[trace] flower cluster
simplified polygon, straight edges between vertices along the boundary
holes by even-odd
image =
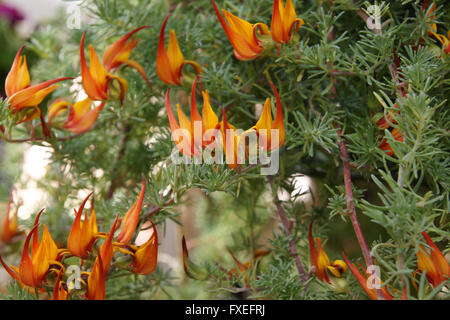
[[[244,151],[240,153],[240,150],[245,149],[245,138],[253,133],[259,137],[259,147],[267,152],[278,148],[283,144],[285,136],[285,130],[284,126],[282,104],[276,88],[271,84],[276,100],[276,117],[272,120],[271,103],[270,98],[267,98],[260,118],[254,126],[247,130],[241,131],[227,121],[226,112],[225,107],[223,110],[223,120],[219,122],[218,117],[211,108],[209,94],[207,90],[202,92],[203,98],[203,103],[202,116],[198,112],[196,98],[196,89],[197,77],[193,83],[191,94],[191,114],[190,121],[185,115],[177,103],[178,123],[173,113],[169,98],[170,88],[166,94],[166,107],[169,119],[170,126],[175,143],[179,150],[182,154],[189,157],[201,155],[202,149],[206,148],[210,150],[215,149],[215,156],[218,156],[219,152],[223,150],[228,166],[233,169],[243,162],[242,158],[249,154]],[[272,139],[274,132],[277,136]]]
[[[31,129],[31,141],[34,137],[34,129],[41,125],[43,134],[46,138],[51,138],[51,132],[49,127],[62,128],[76,134],[80,134],[90,129],[93,125],[107,101],[119,99],[123,105],[128,86],[127,80],[114,74],[120,66],[125,65],[137,70],[151,88],[150,83],[142,66],[137,62],[130,59],[131,52],[138,45],[139,40],[132,38],[135,33],[149,26],[142,26],[133,30],[116,41],[105,50],[102,63],[99,59],[93,46],[89,46],[90,67],[88,66],[85,55],[85,32],[82,37],[80,47],[80,53],[81,75],[84,92],[88,97],[79,101],[72,102],[66,99],[58,99],[49,105],[46,121],[39,104],[59,86],[54,83],[73,79],[68,77],[63,77],[47,81],[30,87],[30,78],[25,55],[22,57],[23,46],[18,52],[5,82],[5,90],[9,108],[17,120],[17,124],[39,118],[41,123]]]
[[[214,0],[212,0],[215,12],[224,30],[234,49],[235,57],[240,60],[251,60],[261,55],[265,48],[270,48],[272,44],[266,40],[270,37],[276,45],[288,43],[291,39],[293,34],[293,30],[297,31],[305,22],[301,19],[296,17],[295,9],[291,0],[287,0],[285,6],[282,0],[274,0],[273,7],[273,11],[271,25],[271,31],[266,24],[262,23],[252,24],[240,18],[225,10],[221,10],[225,17],[221,15],[217,6]]]
[[[24,245],[19,267],[7,265],[0,255],[0,262],[11,277],[17,281],[22,288],[33,289],[43,292],[48,285],[48,274],[56,274],[56,279],[54,283],[53,299],[64,300],[83,291],[86,299],[95,300],[105,299],[105,284],[115,253],[119,252],[131,258],[131,263],[124,268],[132,273],[146,275],[152,273],[156,267],[158,250],[158,238],[156,226],[150,221],[153,230],[146,241],[139,245],[130,244],[138,226],[145,193],[145,179],[137,200],[121,219],[118,213],[108,233],[98,231],[93,199],[91,201],[90,214],[85,210],[85,206],[92,193],[85,198],[78,209],[74,209],[75,218],[67,240],[67,248],[59,248],[53,239],[46,225],[42,224],[42,236],[39,240],[40,217],[44,210],[40,211],[35,219],[33,227],[28,233]],[[78,286],[73,282],[67,283],[63,281],[66,276],[67,265],[64,260],[73,257],[80,258],[80,267],[84,265],[91,266],[90,271],[80,271],[80,277],[74,281],[80,283],[84,286]],[[6,236],[10,237],[12,227],[9,221]],[[103,243],[99,246],[99,239],[104,239]],[[114,234],[120,229],[119,235]]]

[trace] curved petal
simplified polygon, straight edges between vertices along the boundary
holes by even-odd
[[[24,89],[30,85],[30,78],[28,70],[25,56],[21,56],[24,46],[22,46],[19,50],[16,55],[12,66],[6,78],[5,83],[5,90],[7,97],[11,96],[15,93],[19,91]]]
[[[170,54],[166,51],[164,43],[164,38],[165,28],[170,15],[168,15],[165,19],[161,27],[158,45],[156,68],[157,69],[157,73],[160,79],[167,84],[172,85],[177,85],[181,84],[180,74],[179,76],[176,71],[176,60],[181,58],[178,53],[179,49],[178,43],[173,43],[172,36],[169,40],[169,47]],[[171,61],[170,57],[175,60],[175,61]],[[176,42],[176,36],[175,39]]]
[[[142,184],[141,190],[137,200],[125,215],[124,219],[122,223],[122,228],[120,233],[117,238],[117,241],[121,243],[125,243],[125,244],[129,243],[134,234],[139,221],[139,218],[144,198],[145,190],[145,179],[143,179]]]
[[[104,53],[103,58],[103,64],[108,72],[118,67],[122,64],[128,62],[132,50],[136,47],[140,40],[136,40],[132,39],[128,44],[127,42],[135,33],[141,30],[146,28],[150,28],[150,26],[141,26],[131,31],[122,37],[107,48]]]
[[[85,56],[84,48],[84,44],[85,36],[86,32],[84,32],[81,40],[80,47],[80,58],[82,81],[83,87],[87,95],[93,100],[101,100],[99,101],[107,100],[106,84],[98,83],[96,81],[103,72],[103,70],[96,70],[96,78],[91,73],[91,71],[87,64]],[[99,64],[98,59],[93,48],[90,51],[90,56],[93,56],[97,58],[97,65]],[[91,70],[92,68],[92,60],[91,62]]]
[[[139,247],[135,254],[133,258],[132,267],[132,271],[135,273],[145,275],[150,274],[156,268],[158,251],[158,239],[157,230],[155,226],[152,221],[150,221],[152,225],[153,232],[148,241],[143,245]]]

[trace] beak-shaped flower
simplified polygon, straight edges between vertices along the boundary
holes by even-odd
[[[230,269],[228,273],[229,277],[231,278],[234,276],[238,278],[243,277],[243,279],[245,283],[250,288],[249,277],[253,271],[254,266],[251,260],[245,263],[243,263],[237,259],[237,257],[230,251],[232,250],[227,249],[229,253],[232,257],[238,269],[234,268]],[[260,259],[270,253],[270,251],[266,250],[258,250],[253,253],[253,260],[256,261]]]
[[[77,102],[73,105],[71,103],[64,100],[57,100],[49,107],[48,114],[48,121],[51,125],[55,118],[63,114],[69,113],[66,121],[64,122],[63,127],[69,131],[78,134],[88,131],[94,124],[98,117],[99,112],[103,109],[105,102],[100,103],[96,106],[94,101],[89,98],[84,99],[84,100]]]
[[[43,211],[42,209],[36,217],[34,226],[28,234],[26,238],[19,268],[6,265],[0,255],[0,262],[13,279],[17,280],[20,286],[24,288],[30,287],[33,288],[42,288],[42,282],[49,270],[51,264],[61,265],[58,261],[56,261],[61,250],[59,250],[51,237],[45,225],[43,227],[43,234],[42,241],[39,243],[39,238],[37,233],[39,218]],[[33,240],[31,251],[31,258],[29,254],[30,241]]]
[[[325,252],[322,247],[320,238],[313,239],[312,232],[312,228],[313,222],[311,222],[309,228],[309,238],[310,256],[312,265],[315,267],[315,271],[316,275],[319,280],[324,281],[331,283],[328,276],[327,271],[327,267],[330,266],[330,260]],[[317,244],[317,249],[316,247]]]
[[[351,263],[345,254],[345,252],[342,252],[344,258],[351,271],[363,289],[372,300],[378,300],[378,298],[377,293],[375,288],[370,288],[369,289],[368,280],[369,275],[364,276],[358,269],[356,266]],[[384,286],[380,289],[383,297],[387,300],[392,300],[393,296],[388,291],[386,286]],[[381,281],[379,278],[379,283],[381,286]],[[376,275],[371,275],[374,276]]]
[[[226,112],[226,108],[223,108],[223,119],[220,123],[220,127],[222,138],[222,146],[225,153],[226,162],[230,169],[235,169],[240,161],[241,162],[240,156],[242,156],[239,151],[240,141],[241,135],[239,135],[235,126],[231,124],[227,121]]]
[[[37,233],[38,225],[35,225],[28,235],[26,239],[19,268],[19,275],[23,283],[28,286],[36,288],[41,288],[43,280],[49,270],[50,264],[56,261],[58,254],[58,249],[49,232],[45,225],[43,225],[43,234],[42,239],[36,251],[32,251],[31,258],[29,254],[29,247],[31,236]],[[33,247],[35,242],[33,239]]]
[[[152,233],[147,241],[136,250],[133,256],[132,267],[132,272],[138,274],[146,275],[152,273],[156,267],[158,251],[158,239],[157,230],[154,224],[150,221],[152,225]]]
[[[169,99],[169,95],[170,91],[168,90],[166,94],[166,108],[173,138],[177,147],[184,156],[197,156],[200,154],[202,146],[202,134],[198,135],[194,134],[201,131],[203,126],[202,118],[198,112],[196,98],[196,86],[197,78],[195,78],[193,82],[191,94],[191,120],[188,119],[183,112],[179,104],[177,104],[177,109],[179,125],[173,114]]]
[[[62,273],[63,272],[59,272],[55,283],[53,291],[52,300],[67,300],[68,294],[68,292],[67,287],[65,283],[61,281]]]
[[[297,32],[304,23],[302,19],[296,17],[295,9],[291,0],[286,0],[286,5],[285,7],[282,0],[274,0],[273,8],[273,12],[271,24],[271,29],[272,39],[279,44],[288,43],[291,38],[293,29],[295,29]]]
[[[270,99],[268,97],[265,103],[262,114],[255,126],[250,129],[256,130],[257,134],[261,136],[259,141],[263,143],[262,147],[266,150],[274,150],[279,148],[283,144],[285,137],[285,131],[282,106],[280,98],[275,86],[271,83],[272,88],[274,92],[276,99],[276,116],[274,120],[272,120],[271,103]],[[272,141],[272,130],[276,130],[278,134],[278,141]]]
[[[89,300],[105,300],[105,281],[114,252],[113,243],[113,238],[117,223],[119,214],[117,214],[110,231],[105,241],[101,247],[98,253],[92,270],[89,274],[87,282],[86,298]]]
[[[126,80],[120,77],[111,74],[110,72],[119,67],[120,65],[125,64],[134,68],[141,74],[150,86],[148,79],[142,67],[136,62],[129,59],[130,54],[134,47],[138,44],[138,40],[132,40],[127,42],[134,33],[144,28],[148,28],[148,26],[143,26],[132,31],[117,41],[106,49],[103,59],[103,66],[100,61],[92,45],[89,46],[89,50],[90,66],[88,66],[85,55],[84,49],[85,31],[83,34],[80,46],[80,55],[82,82],[85,92],[91,100],[98,101],[104,101],[108,100],[110,93],[110,85],[114,87],[118,86],[120,91],[119,96],[121,103],[124,103],[125,96],[128,89],[128,84]]]
[[[110,263],[113,257],[114,252],[113,241],[114,234],[117,229],[118,226],[117,226],[119,214],[117,214],[109,233],[106,238],[105,242],[102,245],[100,250],[101,258],[104,270],[105,275],[106,275],[109,269]]]
[[[38,106],[43,100],[47,96],[55,90],[59,86],[54,84],[61,81],[71,79],[67,77],[50,80],[36,85],[30,86],[30,78],[26,61],[26,57],[21,55],[24,48],[23,46],[17,53],[10,71],[7,76],[5,83],[5,91],[8,98],[9,108],[11,110],[15,113],[25,108],[32,108],[39,111]]]
[[[130,67],[135,69],[143,78],[146,82],[151,89],[151,85],[145,72],[142,66],[137,62],[133,60],[130,60],[131,51],[140,43],[140,39],[131,38],[135,33],[141,30],[146,28],[150,28],[150,26],[141,26],[131,31],[118,40],[107,48],[103,56],[103,63],[105,67],[107,72],[111,72],[119,67],[124,64]]]
[[[18,227],[17,220],[17,213],[18,209],[17,206],[12,214],[11,215],[11,210],[13,202],[12,194],[11,192],[8,207],[8,208],[5,219],[3,223],[2,231],[1,235],[1,239],[4,243],[8,243],[9,242],[16,236]]]
[[[445,54],[450,54],[450,40],[449,42],[450,36],[450,31],[449,29],[447,37],[441,34],[435,33],[437,32],[432,32],[432,35],[436,37],[442,45],[442,48]]]
[[[86,300],[104,300],[106,293],[105,283],[106,273],[104,269],[104,265],[102,255],[98,252],[94,265],[90,274],[87,281]]]
[[[256,58],[264,49],[261,42],[256,35],[269,35],[270,33],[267,25],[262,23],[252,24],[244,20],[237,17],[226,10],[222,10],[225,18],[222,16],[217,7],[214,0],[212,0],[212,3],[217,16],[226,34],[234,49],[235,57],[240,60],[251,60]]]
[[[417,252],[418,270],[420,272],[426,271],[426,276],[428,281],[434,288],[443,282],[450,279],[450,268],[449,264],[442,253],[428,235],[424,232],[421,233],[430,247],[429,251],[422,246],[419,247],[419,251]]]
[[[174,30],[170,30],[170,34],[168,48],[166,51],[164,41],[165,28],[170,15],[168,15],[163,22],[160,33],[157,55],[157,61],[156,65],[157,69],[157,73],[160,79],[167,84],[172,85],[181,85],[182,71],[185,64],[191,65],[197,75],[203,72],[200,65],[193,61],[185,60],[178,43]]]
[[[126,214],[122,223],[122,228],[120,233],[117,238],[118,242],[125,244],[129,243],[132,238],[138,224],[141,210],[144,198],[145,190],[145,179],[143,179],[142,186],[138,199],[136,201]]]
[[[86,259],[96,239],[97,233],[97,227],[95,211],[92,205],[91,210],[90,217],[88,218],[86,210],[84,216],[84,221],[81,221],[81,217],[83,213],[84,207],[89,198],[92,194],[91,192],[84,200],[78,210],[79,211],[75,210],[75,219],[70,232],[68,239],[68,250],[74,255],[83,259]]]

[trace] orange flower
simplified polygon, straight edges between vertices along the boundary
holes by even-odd
[[[391,146],[387,140],[388,139],[379,139],[381,140],[381,144],[379,146],[380,149],[387,152],[385,153],[390,156],[394,155],[394,152]],[[395,140],[398,141],[403,142],[404,140],[402,135],[399,130],[395,128],[395,129],[392,130],[391,133]]]
[[[78,134],[88,131],[94,124],[98,117],[99,112],[103,109],[105,102],[103,102],[97,106],[91,107],[93,105],[94,101],[89,98],[84,99],[84,100],[77,102],[73,105],[69,102],[59,99],[54,102],[49,108],[48,113],[48,121],[50,125],[54,122],[54,118],[64,113],[69,112],[67,120],[64,122],[63,127],[71,132]]]
[[[375,288],[369,288],[368,284],[367,283],[368,278],[370,275],[366,273],[366,277],[359,271],[357,267],[350,262],[345,254],[345,252],[342,252],[344,258],[351,271],[363,289],[372,300],[378,300],[378,298],[377,293]],[[380,290],[383,297],[387,300],[391,300],[394,298],[393,297],[389,292],[386,287],[387,286],[383,286]],[[380,281],[380,286],[381,284],[381,279]]]
[[[68,295],[68,291],[65,283],[61,281],[62,272],[59,272],[55,283],[52,298],[52,300],[67,300]]]
[[[86,298],[89,300],[105,300],[105,281],[110,265],[114,253],[113,242],[113,237],[116,230],[118,219],[119,214],[117,214],[109,233],[107,236],[105,241],[98,252],[94,265],[88,277],[87,283]]]
[[[211,141],[203,141],[202,132],[205,132],[210,129],[218,129],[219,126],[217,118],[211,108],[209,101],[209,95],[207,91],[202,92],[204,101],[203,110],[203,119],[198,112],[196,98],[196,86],[197,78],[195,78],[193,82],[191,94],[191,120],[189,121],[181,109],[180,105],[177,103],[177,109],[179,125],[175,118],[170,104],[169,95],[170,91],[168,90],[166,94],[166,108],[173,137],[176,145],[182,154],[188,156],[197,156],[200,154],[201,148],[207,145]],[[200,126],[197,129],[196,125]]]
[[[305,23],[301,18],[296,18],[296,14],[295,9],[291,0],[286,0],[286,6],[283,5],[283,0],[274,0],[273,7],[273,12],[271,24],[271,31],[272,39],[276,42],[280,44],[287,43],[290,41],[292,35],[292,31],[295,27],[296,32]]]
[[[144,198],[145,190],[145,178],[142,182],[142,187],[138,198],[136,201],[126,214],[123,220],[122,224],[122,228],[120,233],[117,238],[118,242],[125,244],[129,243],[134,234],[139,221],[139,218]]]
[[[26,114],[21,120],[22,121],[30,120],[40,114],[40,110],[38,106],[44,99],[59,86],[54,83],[73,78],[66,77],[60,78],[47,81],[36,85],[30,86],[30,77],[26,61],[26,57],[21,55],[24,47],[21,47],[17,53],[10,71],[7,76],[5,83],[5,91],[8,98],[9,108],[14,113],[18,112],[26,108],[31,108],[32,110]]]
[[[254,59],[261,54],[264,48],[261,41],[258,39],[257,35],[269,35],[270,33],[267,25],[262,23],[252,24],[244,20],[237,17],[226,10],[221,10],[225,17],[225,20],[220,13],[216,5],[214,0],[212,0],[212,3],[217,16],[226,34],[234,49],[235,57],[240,60],[250,60]]]
[[[39,217],[43,211],[42,209],[36,217],[34,226],[26,237],[19,268],[12,266],[8,267],[0,257],[1,262],[11,277],[17,280],[22,287],[41,288],[42,286],[42,282],[49,271],[51,265],[59,265],[63,270],[63,267],[59,261],[59,256],[65,250],[58,249],[49,232],[46,226],[43,224],[43,232],[42,239],[40,242],[37,233]],[[31,251],[31,258],[29,252],[30,242],[33,236],[33,241]]]
[[[429,251],[420,245],[417,253],[418,269],[416,272],[422,272],[426,271],[426,277],[428,281],[433,287],[437,286],[450,278],[450,268],[449,264],[446,259],[442,253],[431,239],[426,232],[422,232],[422,234],[430,248]]]
[[[152,229],[152,233],[147,241],[142,245],[138,247],[139,248],[134,247],[134,251],[132,265],[132,272],[138,274],[146,275],[152,273],[156,267],[158,251],[158,239],[157,230],[155,226],[151,220]]]
[[[191,65],[194,69],[196,74],[202,73],[202,69],[200,65],[193,61],[185,60],[178,43],[174,30],[170,30],[169,42],[167,52],[164,45],[164,40],[165,28],[170,15],[168,15],[163,22],[160,33],[157,55],[157,61],[156,65],[157,69],[157,73],[160,79],[167,84],[172,85],[181,85],[182,70],[185,64]]]
[[[450,31],[449,29],[447,37],[441,34],[440,34],[433,32],[432,33],[433,36],[437,38],[442,45],[442,48],[445,54],[450,54],[450,40],[449,42],[450,35]]]
[[[143,78],[146,82],[151,89],[151,85],[147,76],[142,66],[137,62],[133,60],[130,60],[131,51],[140,43],[140,39],[130,39],[135,33],[141,30],[146,28],[150,28],[150,26],[141,26],[131,31],[118,40],[107,48],[104,53],[103,58],[103,64],[105,67],[107,72],[111,72],[119,67],[124,64],[130,67],[135,69]]]
[[[327,267],[330,266],[330,261],[327,255],[323,249],[322,250],[321,239],[316,237],[313,241],[312,228],[313,222],[311,222],[309,228],[309,242],[310,252],[311,264],[315,267],[315,271],[316,275],[319,280],[324,281],[331,283],[329,279],[328,275],[326,271]],[[317,245],[317,250],[315,245],[315,244]]]
[[[94,208],[91,206],[90,218],[88,218],[86,210],[84,216],[84,221],[81,221],[81,217],[83,213],[84,207],[87,201],[92,194],[91,192],[84,200],[80,206],[78,210],[74,210],[75,212],[75,218],[67,241],[68,249],[72,254],[83,259],[87,259],[89,252],[90,252],[98,234],[97,229],[96,217]]]
[[[283,113],[281,101],[278,93],[274,85],[270,83],[275,95],[276,99],[276,107],[277,105],[276,115],[275,119],[272,121],[271,103],[270,98],[267,98],[264,107],[262,114],[256,125],[250,128],[256,130],[257,134],[262,136],[265,138],[260,140],[267,144],[261,146],[267,150],[274,150],[279,148],[283,144],[285,137],[285,130],[283,117]],[[278,130],[278,141],[272,147],[272,134],[271,130]]]
[[[148,26],[143,26],[133,30],[107,48],[103,57],[103,66],[91,44],[89,48],[90,66],[88,67],[85,56],[84,49],[85,31],[83,34],[80,46],[80,55],[82,82],[85,92],[91,100],[98,101],[104,101],[108,100],[110,92],[110,85],[116,85],[111,83],[113,80],[118,85],[120,90],[119,97],[122,104],[124,103],[124,99],[128,88],[128,84],[126,80],[120,77],[111,74],[110,72],[118,68],[120,65],[125,64],[137,70],[145,80],[150,87],[150,84],[141,65],[136,62],[129,59],[131,52],[137,45],[140,41],[133,39],[127,42],[134,33],[144,28],[148,28]]]
[[[309,232],[308,236],[309,242],[311,263],[315,268],[315,272],[318,279],[322,281],[325,281],[331,284],[330,280],[327,273],[327,270],[331,272],[335,276],[339,278],[347,271],[347,266],[344,261],[340,260],[336,260],[331,263],[327,255],[323,249],[320,238],[313,238],[312,232],[313,220],[309,226]]]
[[[12,192],[11,192],[8,205],[8,209],[6,215],[3,225],[1,236],[1,240],[6,243],[10,242],[14,237],[17,233],[18,226],[17,221],[17,214],[18,208],[17,206],[11,216],[11,208],[13,203]]]
[[[93,267],[88,277],[87,283],[86,298],[88,300],[104,300],[106,292],[105,283],[106,273],[104,269],[104,265],[102,256],[99,252],[95,261]]]
[[[109,269],[110,263],[112,259],[114,253],[113,240],[114,233],[117,229],[118,226],[117,226],[119,214],[117,214],[109,233],[106,238],[105,242],[101,245],[100,252],[103,266],[105,275],[106,275]]]
[[[241,138],[242,136],[238,134],[236,127],[231,124],[227,121],[226,113],[226,109],[223,107],[223,120],[219,123],[220,127],[222,139],[222,146],[225,153],[226,162],[231,169],[235,169],[239,163],[243,162],[241,158],[240,150],[239,150]]]
[[[250,276],[253,271],[254,266],[251,260],[245,263],[243,263],[237,259],[235,255],[232,253],[230,249],[226,249],[232,257],[238,269],[234,268],[230,269],[228,273],[229,278],[233,280],[233,276],[239,278],[244,275],[243,279],[248,288],[250,285],[248,277]],[[253,257],[254,261],[256,261],[269,254],[271,252],[267,250],[257,250],[253,252]]]

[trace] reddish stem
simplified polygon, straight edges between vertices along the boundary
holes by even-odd
[[[355,232],[367,266],[373,265],[373,263],[369,249],[361,229],[357,216],[353,198],[351,178],[350,161],[347,149],[345,144],[342,138],[341,130],[339,125],[337,125],[338,129],[337,132],[339,139],[339,143],[341,151],[341,157],[343,162],[344,172],[344,180],[346,196],[347,205],[347,209]]]

